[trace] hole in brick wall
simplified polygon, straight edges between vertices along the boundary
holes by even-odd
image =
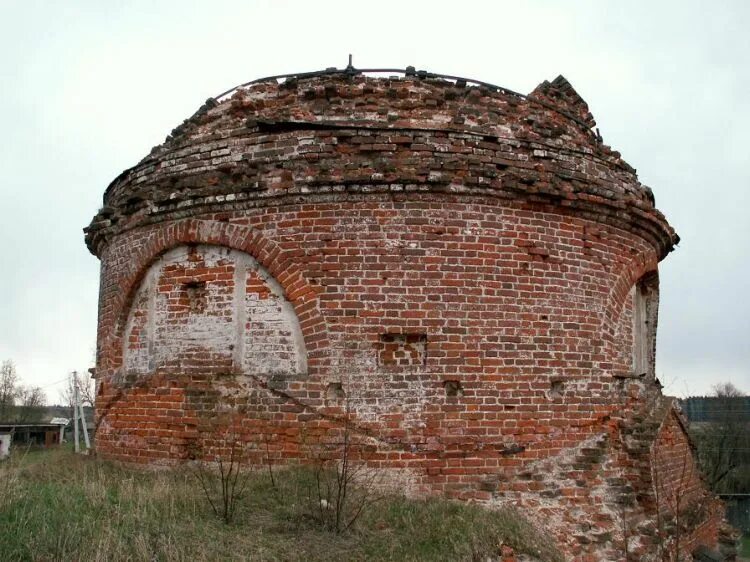
[[[513,455],[524,452],[527,448],[523,445],[513,443],[508,445],[503,445],[499,450],[500,455],[505,456]]]
[[[426,334],[420,333],[386,333],[380,335],[380,340],[377,345],[378,364],[386,366],[400,366],[404,367],[413,366],[422,366],[426,364],[426,343],[427,339]]]
[[[563,381],[559,380],[551,380],[550,386],[549,397],[553,399],[559,398],[563,398],[564,389],[564,385]]]
[[[186,293],[191,313],[201,313],[205,310],[207,303],[207,297],[206,282],[191,281],[183,284],[183,289]]]
[[[336,382],[332,383],[329,383],[326,390],[326,399],[329,401],[339,401],[343,400],[346,396],[342,385],[340,382]]]
[[[459,381],[455,380],[445,380],[443,384],[446,396],[449,397],[461,397],[464,395],[464,391]]]

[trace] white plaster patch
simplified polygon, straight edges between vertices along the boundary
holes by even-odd
[[[231,371],[255,375],[298,376],[307,371],[305,344],[296,314],[278,282],[248,254],[216,246],[200,245],[178,247],[166,253],[150,267],[136,293],[129,313],[124,336],[124,368],[129,373],[147,374],[161,368],[180,371],[223,372]]]

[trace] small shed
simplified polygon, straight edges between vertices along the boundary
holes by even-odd
[[[67,425],[67,419],[64,424],[57,420],[53,420],[53,422],[41,423],[12,423],[0,422],[0,435],[4,435],[9,436],[10,446],[42,446],[47,447],[57,445],[61,443],[65,425]],[[7,436],[4,441],[8,441]]]

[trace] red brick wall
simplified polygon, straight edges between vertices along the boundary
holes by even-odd
[[[713,494],[708,493],[702,479],[692,447],[679,415],[675,412],[670,412],[664,423],[652,447],[652,474],[654,491],[659,509],[657,526],[659,533],[658,546],[675,560],[677,552],[686,556],[701,544],[714,545],[718,542],[719,527],[723,516],[723,506]]]
[[[497,505],[511,501],[545,524],[573,558],[616,559],[624,552],[621,518],[647,519],[656,512],[647,451],[657,434],[643,430],[643,420],[666,415],[650,377],[633,378],[633,291],[638,279],[653,271],[677,239],[630,167],[586,129],[592,122],[584,103],[566,83],[543,84],[534,94],[548,105],[500,92],[418,80],[359,79],[316,79],[287,85],[262,84],[220,103],[209,103],[139,165],[125,173],[108,188],[104,207],[87,231],[87,243],[102,261],[97,367],[97,450],[105,457],[135,463],[170,464],[188,458],[226,454],[226,436],[242,444],[250,461],[282,463],[308,459],[316,447],[336,442],[346,421],[357,437],[363,459],[411,493],[435,493]],[[645,552],[648,530],[633,524],[633,546]],[[577,116],[579,123],[549,106],[550,102]],[[622,497],[630,502],[626,516],[617,507]]]

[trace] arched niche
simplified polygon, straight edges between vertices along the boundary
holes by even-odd
[[[127,316],[122,343],[123,369],[127,374],[145,374],[157,371],[181,373],[239,373],[262,377],[298,377],[307,373],[307,355],[298,317],[279,284],[250,254],[220,246],[200,244],[178,246],[162,254],[148,269],[135,293]]]

